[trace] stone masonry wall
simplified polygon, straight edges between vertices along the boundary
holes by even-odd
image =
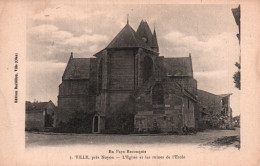
[[[110,56],[110,84],[109,89],[112,90],[133,90],[134,88],[134,66],[135,62],[133,50],[116,50],[118,51],[114,51]]]

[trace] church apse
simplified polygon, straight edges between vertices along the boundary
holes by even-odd
[[[125,128],[132,129],[131,132],[137,131],[146,132],[172,132],[180,131],[183,126],[195,127],[194,123],[189,124],[185,117],[194,122],[194,111],[189,111],[188,103],[184,101],[191,101],[190,105],[196,104],[196,100],[193,93],[197,87],[192,85],[188,80],[185,87],[176,80],[183,77],[177,77],[187,74],[187,78],[193,79],[193,74],[191,60],[189,57],[178,60],[174,58],[169,58],[165,59],[163,56],[159,56],[159,50],[155,29],[152,33],[146,20],[141,22],[136,32],[128,23],[125,26],[105,48],[94,55],[94,58],[83,58],[79,59],[71,57],[66,68],[59,91],[58,102],[58,106],[61,114],[69,119],[71,115],[66,113],[76,110],[90,112],[94,112],[90,126],[92,126],[92,132],[98,133],[103,132],[108,132],[109,121],[119,122],[123,119],[114,119],[121,117],[121,113],[127,112],[133,118],[123,120],[127,122]],[[188,92],[187,87],[192,87],[192,92]],[[115,129],[119,126],[111,126]]]

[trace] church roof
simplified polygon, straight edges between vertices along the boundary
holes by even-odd
[[[164,66],[167,72],[167,75],[170,76],[193,76],[193,72],[192,65],[191,57],[180,57],[178,58],[164,58],[163,60]]]
[[[75,58],[71,57],[69,61],[66,68],[62,78],[64,79],[62,80],[71,79],[87,79],[89,78],[90,68],[90,58]]]
[[[107,47],[108,48],[121,48],[134,47],[138,47],[149,48],[145,42],[144,44],[144,42],[137,34],[129,24],[126,24],[125,26],[116,36],[110,43]]]
[[[154,48],[158,48],[159,46],[158,47],[157,37],[155,29],[154,30],[152,37],[152,47]]]
[[[153,36],[149,26],[147,22],[142,20],[138,28],[136,33],[142,38],[142,37],[146,37],[147,39],[147,45],[151,47],[152,47],[152,40]]]

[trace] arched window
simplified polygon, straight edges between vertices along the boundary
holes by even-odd
[[[102,57],[99,64],[98,73],[98,94],[100,94],[102,89],[102,74],[103,64],[103,60]]]
[[[163,105],[164,103],[164,93],[163,86],[160,84],[156,84],[152,89],[152,104],[155,105]]]
[[[153,62],[151,58],[147,56],[145,58],[144,56],[143,69],[143,83],[146,83],[152,75],[153,71]]]

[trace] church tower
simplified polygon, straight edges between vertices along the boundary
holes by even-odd
[[[144,42],[150,47],[152,47],[152,36],[153,36],[149,26],[147,22],[143,20],[142,20],[138,28],[136,34],[137,32],[137,35],[141,37]]]
[[[157,52],[159,52],[159,48],[157,40],[157,37],[155,29],[154,30],[152,37],[152,44],[151,48]]]

